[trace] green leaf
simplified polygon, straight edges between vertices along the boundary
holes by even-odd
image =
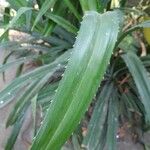
[[[16,71],[16,73],[15,77],[19,77],[23,71],[24,67],[24,63],[23,63],[19,65]]]
[[[130,33],[138,29],[145,28],[146,28],[150,27],[150,21],[145,21],[141,23],[130,28],[125,32],[121,34],[117,42],[116,43],[116,48],[124,38]]]
[[[62,28],[57,26],[54,30],[53,32],[59,36],[63,37],[63,39],[70,43],[72,46],[74,44],[75,38],[74,34],[72,34]]]
[[[41,89],[46,83],[50,77],[54,73],[55,69],[54,68],[51,72],[47,73],[47,75],[45,76],[37,82],[37,80],[35,80],[29,87],[27,91],[26,89],[26,92],[20,97],[13,110],[9,116],[7,123],[7,126],[11,125],[17,120],[19,115],[23,109],[26,104],[34,97],[35,97],[36,93],[37,95],[38,93]]]
[[[3,19],[4,21],[4,25],[5,25],[9,24],[10,18],[10,8],[8,7],[6,7],[4,13]],[[8,30],[5,35],[7,35],[4,37],[4,41],[8,41]]]
[[[91,0],[93,1],[89,0],[88,1],[89,10],[98,11],[98,3],[100,3],[96,0]]]
[[[6,144],[5,149],[6,150],[12,150],[16,141],[17,138],[21,129],[23,122],[24,119],[21,115],[21,119],[20,117],[19,119],[15,124],[9,137]]]
[[[33,116],[33,123],[34,135],[33,133],[34,137],[36,133],[36,118],[37,104],[37,100],[38,94],[36,94],[31,100],[32,116]]]
[[[111,0],[100,0],[99,4],[100,2],[100,6],[101,10],[102,10],[106,9],[108,4]]]
[[[69,9],[79,21],[81,21],[81,17],[78,11],[74,6],[70,0],[64,0],[64,1],[68,7]]]
[[[0,40],[0,41],[4,38],[7,31],[14,26],[19,18],[26,12],[30,10],[32,10],[32,8],[26,7],[22,7],[17,11],[17,15],[14,17],[13,18],[6,27],[3,34],[1,35]]]
[[[49,101],[50,102],[51,101],[53,96],[55,93],[55,91],[58,87],[58,82],[55,82],[55,83],[47,85],[48,86],[43,86],[45,87],[41,89],[38,94],[38,98],[37,99],[38,103],[43,104],[41,103],[45,103],[45,99]]]
[[[73,49],[73,53],[71,57],[67,68],[56,93],[53,101],[50,106],[41,128],[37,136],[32,145],[31,150],[47,150],[51,149],[56,150],[60,149],[61,147],[69,137],[76,127],[87,109],[98,88],[99,85],[102,80],[108,64],[116,42],[119,30],[119,19],[116,11],[112,12],[108,12],[102,15],[96,12],[87,12],[84,17],[81,26],[78,36]]]
[[[13,109],[9,115],[9,116],[6,123],[6,128],[9,126],[14,124],[20,116],[20,114],[23,114],[21,113],[27,110],[23,109],[26,107],[24,106],[29,106],[29,102],[27,105],[27,102],[28,98],[26,98],[31,90],[35,88],[33,87],[36,86],[37,82],[37,80],[35,80],[35,81],[31,83],[28,87],[27,86],[25,90],[24,88],[24,91],[20,94],[22,95],[19,95],[16,99],[17,102],[16,103],[14,107],[13,108]]]
[[[79,143],[77,134],[73,134],[72,136],[72,140],[73,148],[75,150],[81,150],[80,144]]]
[[[22,7],[26,7],[27,5],[27,1],[25,0],[7,0],[9,3],[11,7],[12,8],[16,10],[17,10]]]
[[[146,70],[142,64],[142,62],[140,60],[134,53],[129,52],[126,54],[122,55],[122,57],[124,60],[128,68],[132,75],[138,90],[142,100],[143,105],[144,105],[147,116],[148,121],[150,121],[150,100],[149,102],[150,94],[150,79]]]
[[[92,117],[88,126],[88,130],[87,134],[84,138],[82,143],[82,147],[86,148],[87,150],[91,150],[91,149],[95,150],[96,148],[99,144],[99,142],[101,142],[102,131],[104,130],[104,125],[106,121],[107,117],[108,106],[108,102],[111,97],[112,92],[113,88],[113,85],[111,84],[106,83],[106,84],[103,88],[99,96],[98,95],[98,99],[92,115]]]
[[[57,15],[55,15],[51,13],[47,13],[46,16],[59,25],[68,31],[75,34],[77,33],[78,29],[68,21],[65,19]]]
[[[0,108],[4,107],[4,106],[12,100],[12,98],[14,98],[19,89],[23,87],[29,83],[30,83],[35,80],[38,79],[42,78],[46,74],[52,71],[53,71],[54,68],[56,72],[57,69],[60,69],[62,67],[61,62],[62,64],[66,63],[66,62],[70,55],[70,51],[69,50],[63,54],[56,59],[55,61],[50,64],[40,67],[34,70],[22,75],[15,79],[6,87],[1,91],[0,92]],[[61,65],[58,65],[59,64]]]
[[[88,0],[79,0],[80,2],[81,7],[83,12],[85,12],[89,10],[88,5]]]
[[[34,22],[32,29],[33,31],[33,29],[41,18],[47,11],[48,9],[53,8],[57,0],[45,0],[42,5],[41,9],[40,9],[38,14]]]
[[[115,150],[117,149],[116,144],[117,146],[116,133],[117,135],[118,121],[118,99],[116,91],[114,90],[110,98],[109,103],[109,110],[108,114],[107,127],[106,144],[107,149],[110,150]]]
[[[84,138],[83,140],[82,147],[86,148],[88,150],[97,150],[101,149],[101,150],[105,147],[104,146],[109,150],[116,150],[116,135],[118,124],[118,108],[117,99],[118,101],[117,93],[114,87],[113,83],[108,83],[110,82],[106,83],[98,97],[98,100],[95,107],[93,112],[92,117],[88,126],[88,130],[87,134]],[[105,137],[104,134],[104,132],[105,133]]]
[[[63,16],[66,11],[66,7],[64,3],[64,1],[58,1],[60,2],[56,2],[55,6],[53,7],[53,11],[50,10],[46,13],[51,13],[52,11],[55,15],[59,15]],[[44,32],[43,31],[44,35],[45,36],[50,35],[56,25],[57,24],[48,18],[46,18],[47,20],[47,24],[45,21],[46,27],[45,25]]]
[[[34,56],[27,56],[27,57],[20,58],[11,62],[6,63],[4,62],[2,65],[0,65],[0,73],[11,67],[14,65],[19,65],[25,62],[27,62],[32,60],[38,57],[38,55],[34,55]],[[10,56],[12,53],[10,53]],[[9,57],[9,56],[8,56]],[[7,60],[6,60],[7,61]],[[5,63],[5,64],[4,63]]]

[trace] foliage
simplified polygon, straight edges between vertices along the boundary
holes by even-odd
[[[14,125],[14,127],[6,145],[5,149],[10,150],[14,145],[24,119],[25,113],[30,105],[32,105],[34,120],[36,120],[36,108],[41,105],[45,118],[40,128],[33,138],[31,150],[49,150],[51,149],[56,150],[61,149],[64,143],[71,137],[74,149],[84,148],[87,149],[99,150],[105,147],[110,150],[116,149],[116,137],[118,125],[126,119],[131,120],[134,113],[140,115],[143,125],[148,126],[150,119],[149,103],[150,91],[150,83],[149,73],[150,69],[149,52],[145,56],[141,57],[139,42],[134,37],[133,31],[138,30],[136,33],[141,34],[141,29],[150,28],[150,21],[146,21],[141,23],[137,23],[138,18],[147,13],[142,10],[134,10],[124,7],[126,4],[126,0],[119,1],[103,0],[77,0],[79,1],[67,0],[60,1],[54,0],[39,0],[35,1],[31,0],[8,0],[9,4],[5,9],[1,23],[1,28],[4,28],[4,33],[0,36],[1,43],[0,48],[6,49],[8,53],[3,63],[0,67],[0,70],[5,80],[5,70],[17,64],[18,68],[15,79],[5,88],[0,93],[0,108],[3,107],[14,99],[17,100],[14,108],[10,114],[7,121],[6,127]],[[27,38],[19,41],[13,41],[9,40],[9,32],[11,29],[27,33]],[[88,120],[88,131],[86,136],[81,135],[81,130],[82,122],[78,125],[81,120]],[[28,62],[37,66],[35,69],[23,74],[22,71]],[[92,115],[88,118],[84,114],[90,105],[94,103]],[[12,62],[7,62],[11,55],[16,55],[16,60]],[[137,22],[126,26],[130,20]],[[12,16],[12,11],[17,14]],[[145,44],[148,50],[149,46]],[[118,6],[117,10],[114,6]]]

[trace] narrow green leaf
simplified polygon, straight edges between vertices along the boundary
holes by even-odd
[[[25,108],[24,110],[25,106],[29,106],[29,102],[28,104],[26,103],[28,99],[28,97],[26,101],[26,98],[31,90],[35,88],[33,87],[36,86],[37,82],[37,80],[34,81],[28,86],[24,90],[21,94],[22,95],[19,95],[16,99],[17,102],[16,103],[14,107],[13,108],[13,109],[9,115],[9,116],[6,123],[6,128],[9,126],[13,125],[17,120],[22,112],[26,111],[25,110]]]
[[[47,20],[49,21],[47,22],[45,27],[43,33],[45,37],[50,35],[52,32],[56,24],[51,20]]]
[[[34,100],[36,100],[32,98],[35,97],[41,89],[46,83],[50,77],[55,71],[55,70],[54,68],[52,72],[52,70],[43,77],[42,79],[38,80],[38,83],[36,79],[29,87],[23,95],[19,98],[17,103],[15,105],[13,110],[9,116],[7,123],[7,126],[14,124],[14,123],[18,118],[19,115],[23,109],[25,105],[33,99]]]
[[[69,9],[80,22],[81,20],[81,16],[78,11],[74,6],[70,0],[64,0],[64,1],[68,7]]]
[[[88,4],[89,10],[98,11],[98,2],[99,1],[95,0],[90,1],[92,0],[88,0]]]
[[[3,65],[5,65],[10,57],[13,54],[13,52],[8,53],[5,57],[2,63]],[[3,71],[2,76],[3,76],[3,81],[5,81],[5,72]],[[1,71],[0,72],[1,73]],[[1,70],[1,69],[0,69]]]
[[[34,22],[32,29],[33,31],[33,29],[41,18],[47,11],[48,9],[53,8],[57,0],[45,0],[42,5],[41,9],[40,9],[38,14]]]
[[[40,103],[40,104],[45,102],[44,99],[48,98],[48,102],[49,101],[53,100],[51,98],[51,96],[52,98],[55,93],[55,91],[58,87],[59,82],[55,82],[55,83],[47,85],[48,86],[43,86],[45,87],[41,89],[38,94],[38,98],[37,99],[38,103]]]
[[[22,75],[23,76],[20,76],[12,81],[8,86],[1,91],[0,92],[0,108],[4,107],[4,106],[12,100],[12,98],[14,98],[19,89],[23,87],[29,83],[31,83],[31,81],[35,81],[34,80],[42,78],[46,74],[52,71],[53,71],[54,68],[56,72],[57,69],[59,69],[63,66],[61,65],[57,65],[62,63],[62,64],[67,62],[67,60],[70,56],[70,52],[69,50],[63,54],[56,59],[53,63],[40,67],[32,71]]]
[[[115,150],[118,148],[116,147],[117,141],[116,137],[118,125],[118,104],[117,106],[118,101],[117,103],[118,98],[115,90],[114,90],[110,99],[109,104],[109,108],[107,124],[107,128],[106,143],[106,148],[109,150]]]
[[[52,12],[56,15],[58,15],[63,16],[66,11],[65,12],[66,8],[66,5],[65,7],[64,1],[58,1],[60,2],[57,1],[55,5],[52,9],[53,10],[49,10],[47,13],[51,13]],[[50,19],[46,17],[47,21],[47,23],[45,23],[46,25],[43,32],[44,34],[44,36],[50,35],[51,34],[53,30],[56,25],[56,23],[51,20]]]
[[[101,10],[102,10],[106,9],[108,4],[111,0],[99,0]]]
[[[17,69],[15,77],[19,77],[21,74],[24,68],[24,63],[23,63],[19,65]]]
[[[130,28],[124,33],[121,34],[117,42],[116,43],[116,48],[124,38],[130,33],[138,29],[145,28],[146,28],[150,27],[150,21],[145,21],[141,23]]]
[[[142,102],[145,108],[146,114],[147,112],[147,118],[149,122],[150,120],[150,100],[149,102],[150,94],[150,77],[149,79],[148,74],[146,70],[142,64],[142,62],[140,60],[134,53],[129,52],[126,54],[122,55],[122,57],[126,64],[128,68],[132,75],[138,90],[142,100]]]
[[[106,70],[108,64],[118,35],[119,29],[119,20],[117,12],[108,12],[102,15],[95,12],[87,12],[84,17],[81,26],[78,36],[73,49],[73,53],[71,57],[63,78],[60,84],[56,93],[53,101],[50,107],[44,120],[43,125],[40,130],[37,136],[32,145],[31,150],[47,150],[51,149],[56,150],[60,149],[65,142],[74,130],[78,124],[81,118],[85,112],[95,94],[102,79]]]
[[[13,66],[14,65],[19,65],[25,62],[31,61],[32,60],[38,57],[38,55],[34,55],[36,56],[31,56],[20,58],[11,62],[5,63],[4,61],[5,64],[0,65],[0,73]],[[11,52],[10,55],[12,54]],[[8,55],[8,57],[9,57],[9,56]],[[6,59],[6,61],[7,61],[7,60]]]
[[[27,1],[25,0],[7,0],[13,9],[17,10],[16,11],[22,7],[26,7],[27,5]]]
[[[99,96],[98,95],[98,100],[94,109],[94,111],[92,115],[92,117],[88,126],[88,132],[86,136],[84,138],[82,143],[82,147],[86,148],[88,150],[92,150],[90,149],[96,150],[96,148],[99,144],[102,133],[102,132],[104,129],[104,125],[106,121],[107,117],[108,106],[108,102],[111,97],[112,92],[113,88],[113,85],[111,84],[106,83],[106,84],[103,88]]]
[[[83,12],[85,12],[89,10],[88,5],[88,1],[86,0],[79,0],[80,2],[81,7]]]
[[[58,26],[54,29],[54,31],[53,32],[59,36],[63,37],[63,39],[70,43],[72,46],[74,43],[75,39],[75,35],[69,32]]]
[[[77,34],[78,29],[68,21],[65,19],[57,15],[55,15],[51,13],[47,13],[46,16],[59,25],[68,31],[72,33]]]
[[[12,150],[13,148],[19,133],[23,123],[23,119],[24,120],[22,116],[21,115],[21,119],[20,117],[19,119],[15,124],[12,130],[11,134],[8,139],[5,147],[5,150]]]
[[[32,10],[32,8],[26,7],[22,7],[17,11],[17,15],[14,17],[13,18],[10,22],[6,27],[4,33],[1,35],[0,40],[1,41],[5,35],[8,30],[13,27],[19,18],[26,12],[30,10]]]
[[[75,134],[73,134],[72,137],[72,141],[74,150],[81,150],[81,148],[78,140],[78,136]]]
[[[8,25],[10,20],[10,8],[8,7],[5,8],[3,19],[4,17],[4,25]],[[4,37],[4,41],[8,41],[8,30],[5,35],[7,35]]]

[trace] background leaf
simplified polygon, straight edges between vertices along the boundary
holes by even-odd
[[[129,52],[126,54],[122,55],[122,57],[124,60],[128,68],[132,75],[138,90],[142,100],[142,102],[145,108],[146,114],[147,112],[147,118],[149,122],[150,120],[150,103],[149,99],[150,95],[150,77],[149,79],[148,74],[146,70],[142,64],[140,60],[136,55],[137,54],[131,53],[133,52]]]

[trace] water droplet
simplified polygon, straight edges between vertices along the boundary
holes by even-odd
[[[51,8],[51,12],[53,12],[53,8]]]
[[[40,124],[41,124],[42,126],[43,122],[42,120]]]
[[[3,104],[4,102],[5,101],[0,101],[0,104]]]
[[[11,95],[10,91],[9,93],[8,91],[8,95]]]
[[[116,138],[119,139],[119,135],[117,133]]]
[[[62,66],[60,65],[62,64],[58,64],[58,67]]]

